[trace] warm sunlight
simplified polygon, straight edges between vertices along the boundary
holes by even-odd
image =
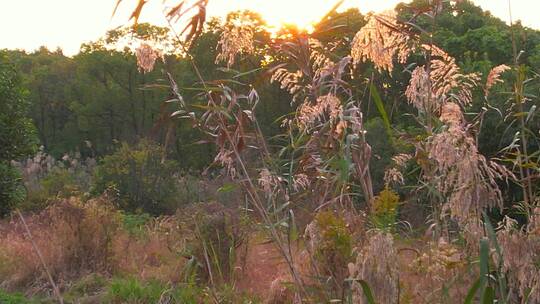
[[[289,303],[414,304],[449,303],[540,303],[540,37],[539,0],[0,0],[0,193],[0,304],[75,303],[131,304]]]
[[[123,24],[136,4],[137,0],[123,0],[123,4],[115,18],[111,19],[111,14],[116,0],[97,0],[93,1],[79,0],[60,0],[48,1],[26,0],[2,0],[2,8],[0,12],[0,28],[11,29],[3,32],[0,41],[0,48],[16,48],[30,50],[36,49],[43,45],[53,49],[61,46],[65,54],[72,55],[78,52],[81,43],[97,39],[110,29]],[[271,26],[277,27],[284,23],[291,23],[303,28],[308,28],[328,11],[338,1],[330,0],[211,0],[208,9],[208,16],[225,16],[228,12],[241,9],[249,9],[261,13]],[[537,1],[525,0],[514,0],[512,3],[514,15],[523,21],[525,25],[539,28],[540,24],[535,15],[540,5]],[[398,0],[345,0],[340,10],[352,7],[359,7],[363,13],[386,10],[394,7]],[[164,25],[162,1],[149,1],[142,14],[141,21],[149,22],[159,25]],[[508,20],[507,1],[475,0],[474,2],[506,21]]]
[[[291,24],[303,29],[309,29],[333,7],[338,3],[338,1],[326,0],[276,0],[272,1],[260,0],[243,0],[235,1],[217,0],[209,9],[211,15],[221,15],[225,12],[232,10],[246,9],[255,11],[260,13],[270,26],[275,27],[279,27],[284,24]],[[403,1],[396,0],[382,1],[373,1],[345,0],[339,8],[340,11],[352,7],[359,7],[363,12],[376,11],[376,12],[392,8],[398,3]]]

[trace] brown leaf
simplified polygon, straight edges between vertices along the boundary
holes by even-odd
[[[123,0],[117,0],[117,2],[114,8],[111,18],[115,15],[117,10],[119,6],[122,1]]]
[[[142,11],[142,9],[144,6],[148,1],[149,0],[139,0],[139,1],[136,8],[135,9],[132,13],[129,20],[134,19],[134,25],[137,25],[138,21],[139,18]]]
[[[172,8],[167,14],[167,18],[171,19],[175,16],[177,16],[176,20],[178,20],[181,16],[180,12],[184,4],[184,1],[181,1],[178,5]]]

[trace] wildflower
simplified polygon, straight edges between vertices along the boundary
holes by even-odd
[[[464,120],[463,114],[459,105],[455,103],[449,102],[444,105],[441,110],[440,120],[448,125],[461,125]]]
[[[429,98],[432,97],[430,93],[430,77],[424,66],[419,66],[414,69],[412,73],[409,85],[406,90],[405,94],[409,103],[411,104],[420,111],[427,112],[426,106],[427,106],[429,102]]]
[[[397,252],[394,247],[393,237],[389,234],[377,231],[369,239],[366,245],[358,255],[356,262],[349,264],[349,274],[351,278],[355,280],[352,287],[353,293],[353,303],[358,304],[368,303],[366,299],[362,288],[356,280],[363,280],[369,283],[376,299],[381,303],[387,303],[389,304],[398,303],[399,297],[399,273]]]
[[[367,23],[356,35],[352,43],[351,55],[353,59],[354,64],[371,60],[379,71],[386,70],[390,73],[393,69],[393,56],[397,53],[399,63],[405,63],[412,50],[410,37],[399,30],[399,25],[396,18],[397,14],[395,11],[387,11],[378,15],[374,15],[370,17]]]
[[[449,127],[428,139],[427,148],[428,155],[436,164],[436,173],[439,191],[449,197],[443,211],[449,211],[452,217],[463,223],[473,214],[480,214],[480,209],[493,206],[502,202],[502,197],[496,181],[498,179],[504,178],[507,173],[499,166],[493,162],[488,160],[480,154],[473,138],[467,132],[467,127],[461,124],[462,118],[461,110],[457,104],[447,103],[443,109],[441,118]]]
[[[271,79],[271,83],[278,82],[280,83],[280,88],[285,90],[289,92],[293,97],[293,101],[297,100],[302,90],[301,82],[303,74],[299,69],[295,72],[290,72],[283,68],[278,68],[272,75]]]
[[[299,109],[298,122],[301,127],[306,128],[313,127],[316,123],[321,122],[326,118],[331,122],[335,122],[342,112],[343,110],[340,100],[335,96],[330,94],[318,98],[315,104],[303,103]]]
[[[307,175],[303,173],[299,173],[301,174],[296,174],[293,178],[293,188],[296,192],[297,191],[304,189],[308,189],[309,185],[310,185],[310,181]]]
[[[260,171],[258,182],[261,187],[265,193],[271,193],[281,182],[281,178],[270,172],[268,169],[265,168]]]
[[[500,78],[501,74],[510,69],[512,69],[508,66],[503,64],[493,68],[488,75],[484,93],[486,97],[489,95],[490,90],[495,84],[505,82],[501,79]]]
[[[253,28],[247,24],[247,20],[242,19],[231,23],[225,26],[218,42],[218,47],[221,51],[216,58],[216,64],[220,62],[226,62],[228,69],[234,64],[236,56],[242,54],[250,54],[254,52],[254,48],[253,44],[254,36]]]
[[[142,43],[136,50],[137,65],[142,73],[147,73],[151,72],[154,68],[156,60],[162,56],[159,51],[153,49],[150,45],[146,43]]]
[[[501,224],[501,228],[497,234],[498,241],[502,249],[502,254],[503,258],[502,263],[503,270],[508,273],[509,285],[513,298],[528,298],[530,303],[536,303],[540,302],[540,272],[538,269],[538,262],[540,258],[540,242],[538,236],[538,228],[540,224],[540,211],[537,207],[529,220],[529,224],[522,230],[517,228],[517,222],[507,217]]]

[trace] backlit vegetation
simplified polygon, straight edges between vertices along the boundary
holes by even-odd
[[[18,137],[21,141],[7,141],[12,152],[0,154],[2,180],[0,213],[6,217],[0,224],[0,285],[0,300],[16,303],[48,301],[102,303],[531,303],[540,302],[539,236],[539,121],[537,112],[540,64],[540,33],[517,24],[507,25],[467,1],[414,1],[383,13],[362,15],[356,9],[338,13],[337,6],[309,33],[288,25],[271,35],[261,16],[251,12],[231,12],[225,20],[206,20],[205,9],[212,1],[180,1],[166,11],[170,29],[136,23],[147,1],[140,0],[132,15],[134,23],[110,32],[103,39],[82,46],[81,53],[72,58],[44,50],[31,54],[8,50],[0,59],[13,62],[0,75],[0,97],[10,100],[30,100],[30,113],[43,146],[33,157],[33,131],[24,109],[17,109],[18,117],[0,117],[1,124],[26,126],[17,136],[9,128],[0,139]],[[27,85],[30,95],[19,88]]]

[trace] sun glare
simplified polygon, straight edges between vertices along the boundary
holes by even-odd
[[[210,15],[224,16],[227,12],[237,10],[251,10],[259,13],[274,30],[278,29],[283,25],[294,25],[301,29],[309,30],[337,4],[338,0],[239,0],[235,1],[217,0],[210,5],[209,10]],[[362,12],[379,11],[393,7],[396,3],[401,2],[397,0],[379,1],[345,0],[339,8],[339,11],[352,7],[356,7],[360,8]]]

